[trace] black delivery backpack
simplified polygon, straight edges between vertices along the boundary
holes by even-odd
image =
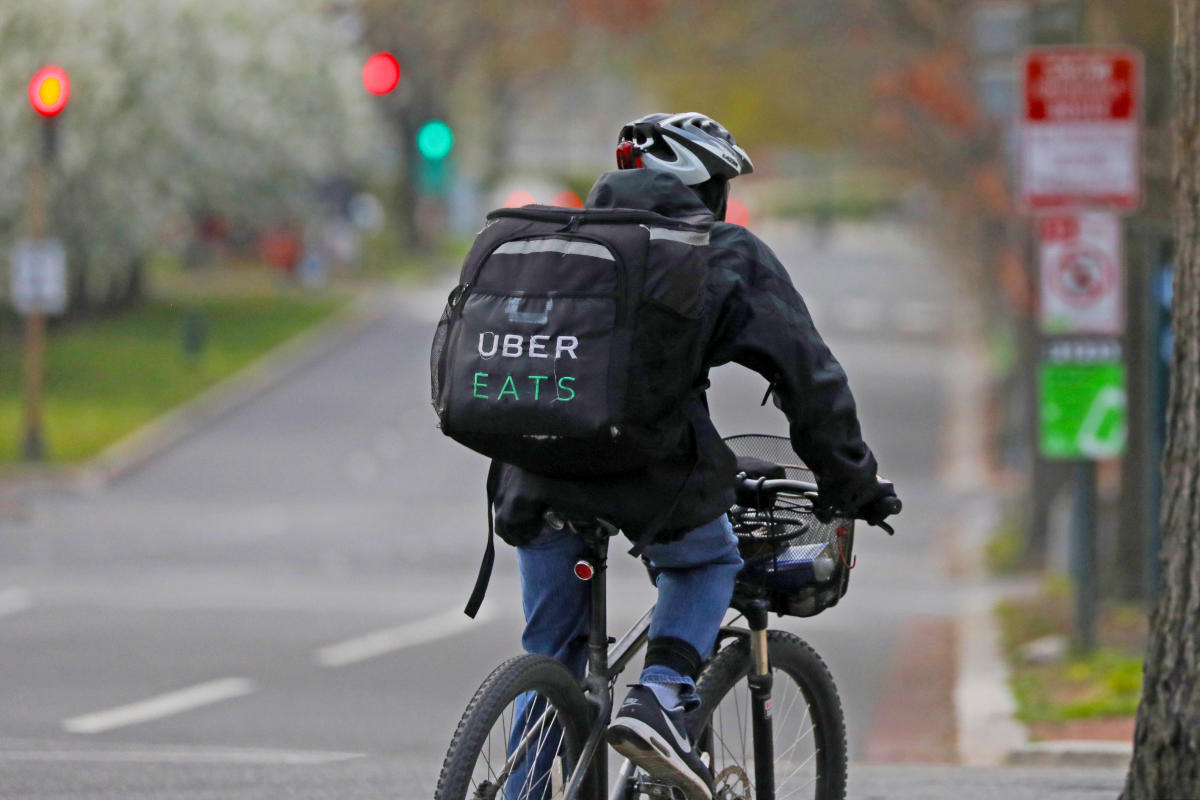
[[[700,337],[709,224],[684,222],[647,211],[620,209],[575,210],[542,205],[493,211],[466,258],[457,287],[451,293],[435,335],[431,361],[432,400],[445,435],[490,458],[539,474],[572,479],[598,477],[636,470],[666,456],[687,452],[693,436],[680,404],[696,387],[702,357]]]

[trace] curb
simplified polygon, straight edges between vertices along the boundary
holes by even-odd
[[[1030,741],[1026,727],[1015,719],[1016,703],[1010,688],[1010,670],[1001,648],[1000,631],[994,615],[995,606],[1002,598],[1022,595],[1034,590],[1036,584],[990,581],[986,578],[981,558],[983,543],[994,525],[996,508],[989,502],[981,503],[969,510],[962,526],[967,563],[967,578],[971,585],[958,621],[958,671],[955,695],[959,757],[963,765],[981,767],[1013,766],[1032,767],[1127,768],[1132,755],[1132,742],[1104,740],[1070,740]]]
[[[1005,763],[1013,766],[1054,767],[1128,768],[1133,752],[1132,742],[1101,740],[1056,740],[1029,743],[1010,752]]]
[[[61,468],[37,468],[31,473],[15,473],[1,482],[16,491],[50,485],[79,490],[95,490],[134,472],[191,435],[211,425],[348,344],[383,318],[386,294],[361,294],[326,320],[292,337],[184,403],[156,417],[110,445],[82,466]]]
[[[376,294],[362,294],[329,319],[291,338],[183,404],[161,415],[109,446],[74,474],[69,482],[82,489],[100,488],[137,470],[157,456],[259,397],[301,371],[316,364],[365,332],[383,317],[384,304]]]
[[[996,508],[992,502],[979,502],[967,511],[963,526],[966,563],[966,578],[971,584],[958,620],[958,670],[954,695],[960,760],[967,766],[998,766],[1007,762],[1010,753],[1028,745],[1027,731],[1015,719],[1016,704],[1009,687],[1009,670],[1001,651],[999,630],[992,611],[1001,592],[985,580],[982,558],[983,543],[995,524]]]

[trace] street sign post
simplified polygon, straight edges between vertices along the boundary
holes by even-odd
[[[1045,214],[1037,220],[1041,326],[1044,337],[1038,371],[1038,448],[1043,459],[1076,461],[1076,503],[1072,536],[1072,572],[1076,585],[1076,645],[1089,650],[1094,644],[1096,604],[1095,549],[1096,460],[1120,457],[1126,438],[1125,370],[1120,348],[1124,325],[1122,226],[1117,212],[1133,212],[1140,204],[1141,55],[1136,50],[1120,47],[1040,47],[1027,51],[1020,62],[1021,103],[1017,175],[1018,205],[1027,211]]]
[[[1026,53],[1021,67],[1022,99],[1020,124],[1019,201],[1029,210],[1087,205],[1132,211],[1140,204],[1140,172],[1141,60],[1138,51],[1124,48],[1062,47],[1033,49]]]

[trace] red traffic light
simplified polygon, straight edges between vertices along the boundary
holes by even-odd
[[[365,88],[371,93],[377,95],[384,95],[393,90],[399,83],[401,72],[398,62],[390,53],[381,52],[372,56],[365,62],[362,72],[362,80]]]
[[[43,68],[34,75],[29,84],[28,92],[30,101],[35,111],[46,117],[54,117],[66,107],[70,92],[70,84],[66,71],[56,66],[51,65]]]

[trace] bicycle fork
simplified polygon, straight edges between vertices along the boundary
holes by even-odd
[[[756,800],[774,800],[775,790],[773,732],[771,705],[772,678],[769,661],[767,628],[768,624],[768,604],[763,601],[753,601],[745,610],[750,633],[751,670],[747,680],[751,697],[752,726],[754,747]]]

